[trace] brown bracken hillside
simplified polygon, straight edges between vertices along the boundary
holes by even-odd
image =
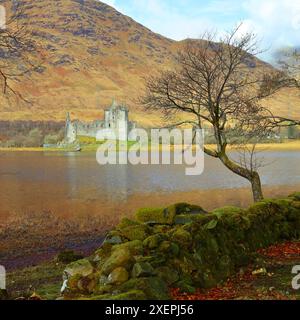
[[[109,6],[95,0],[23,0],[19,1],[11,0],[2,0],[0,4],[4,4],[10,12],[14,3],[21,3],[24,7],[24,13],[20,19],[20,23],[29,25],[37,42],[45,49],[47,60],[37,71],[18,81],[17,88],[25,98],[31,101],[31,105],[2,102],[0,106],[0,120],[61,120],[65,118],[66,111],[70,111],[72,117],[84,120],[91,120],[102,116],[102,110],[109,105],[114,98],[127,104],[131,112],[130,117],[134,120],[144,125],[157,125],[160,121],[159,115],[147,114],[136,104],[136,99],[142,91],[144,86],[144,77],[159,70],[172,67],[175,63],[174,58],[177,51],[184,42],[177,42],[155,33]],[[295,92],[284,90],[275,98],[267,102],[277,113],[299,117],[300,112],[300,101]],[[260,72],[265,68],[273,68],[269,65],[254,58],[246,62],[253,73]],[[8,59],[2,55],[0,50],[0,59]],[[204,31],[199,29],[199,34]]]

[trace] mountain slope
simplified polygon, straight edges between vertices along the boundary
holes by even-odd
[[[24,14],[21,23],[30,26],[37,41],[47,50],[47,60],[37,73],[19,83],[17,89],[28,99],[32,102],[31,106],[22,104],[9,106],[3,103],[0,107],[0,118],[4,119],[63,120],[67,111],[71,111],[72,117],[89,120],[102,117],[102,111],[114,98],[127,104],[131,111],[131,118],[145,125],[152,125],[160,121],[157,115],[146,115],[135,102],[144,85],[143,78],[151,73],[168,67],[174,64],[174,55],[182,43],[171,40],[154,33],[132,19],[123,15],[111,7],[96,0],[31,0],[11,1],[5,0],[0,3],[10,6],[16,2],[24,4]],[[270,67],[257,60],[253,60],[256,69]]]

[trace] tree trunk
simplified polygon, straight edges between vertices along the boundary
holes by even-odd
[[[245,178],[246,179],[251,183],[254,202],[258,202],[264,199],[263,195],[261,182],[260,177],[258,173],[254,171],[253,172],[239,165],[233,161],[229,159],[226,153],[225,152],[221,152],[218,156],[219,158],[222,162],[229,170],[238,175]]]
[[[252,191],[254,202],[258,202],[264,199],[260,177],[258,173],[253,171],[251,181]]]

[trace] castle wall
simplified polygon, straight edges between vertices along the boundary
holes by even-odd
[[[65,140],[75,142],[77,136],[96,137],[100,130],[105,130],[105,134],[107,139],[115,139],[122,141],[128,141],[128,135],[130,130],[136,127],[136,124],[133,122],[129,122],[128,115],[128,111],[125,107],[119,106],[114,102],[110,109],[105,110],[104,116],[104,120],[98,120],[91,123],[87,123],[76,121],[73,124],[70,120],[69,114],[67,117],[66,130],[66,135]]]
[[[77,137],[77,133],[76,128],[70,121],[67,121],[66,126],[65,139],[67,143],[71,144],[75,142]]]

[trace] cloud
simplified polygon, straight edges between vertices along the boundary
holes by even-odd
[[[248,23],[262,39],[262,42],[265,47],[270,47],[270,55],[272,51],[280,47],[287,46],[298,46],[300,43],[300,39],[299,35],[300,31],[300,1],[290,0],[247,0],[242,3],[248,17]]]
[[[201,36],[205,30],[218,30],[222,32],[230,30],[239,23],[243,23],[240,33],[252,31],[256,33],[261,41],[262,49],[269,49],[273,50],[282,46],[295,46],[299,45],[300,39],[300,0],[235,0],[104,0],[102,1],[113,6],[118,10],[125,14],[130,16],[137,21],[156,32],[173,39],[177,40],[181,40],[189,37],[194,38]]]

